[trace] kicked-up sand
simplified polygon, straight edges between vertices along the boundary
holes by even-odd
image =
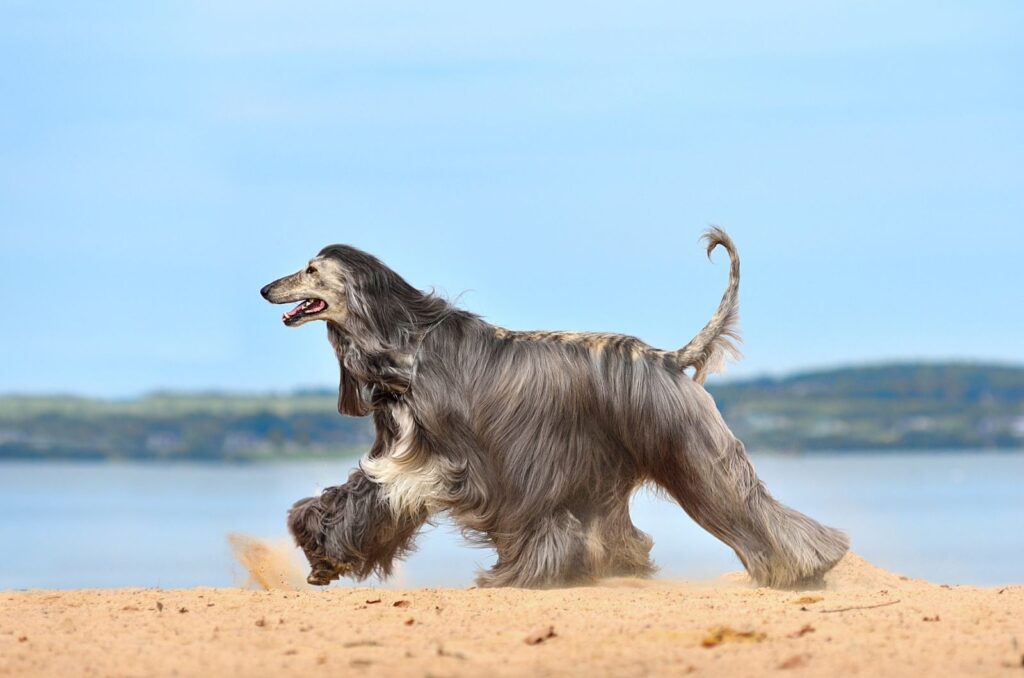
[[[232,546],[262,590],[197,588],[181,590],[144,589],[0,592],[0,676],[322,676],[665,676],[861,675],[888,676],[1024,675],[1024,586],[985,588],[938,585],[882,571],[854,555],[847,556],[827,577],[824,590],[794,592],[757,588],[743,575],[728,575],[713,583],[612,579],[591,587],[543,591],[456,589],[396,590],[340,587],[310,591],[280,551],[256,541],[235,536]]]

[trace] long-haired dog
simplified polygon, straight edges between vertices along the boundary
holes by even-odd
[[[514,331],[493,325],[433,294],[420,292],[375,257],[347,245],[328,246],[298,272],[266,285],[260,293],[273,304],[301,302],[282,317],[288,327],[323,319],[341,369],[338,409],[344,415],[373,417],[377,439],[346,483],[296,503],[289,515],[289,529],[311,564],[310,584],[324,585],[341,576],[389,575],[394,561],[410,549],[418,529],[435,514],[446,511],[469,538],[497,549],[497,564],[477,578],[481,586],[549,587],[587,582],[603,576],[651,575],[651,539],[630,522],[629,498],[642,483],[653,482],[670,494],[695,521],[734,550],[752,577],[762,585],[785,587],[815,583],[848,549],[847,536],[775,501],[758,478],[742,445],[730,432],[702,383],[735,349],[740,261],[733,243],[721,229],[707,232],[708,255],[717,245],[727,249],[731,262],[729,284],[716,314],[694,339],[677,351],[658,350],[633,337],[616,334]]]

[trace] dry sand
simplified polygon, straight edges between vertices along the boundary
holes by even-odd
[[[451,589],[391,590],[337,587],[322,591],[294,590],[295,572],[273,547],[235,537],[235,551],[266,590],[196,588],[185,590],[146,589],[0,592],[0,675],[101,676],[202,675],[532,676],[759,675],[776,672],[808,675],[1024,675],[1024,585],[996,588],[950,587],[909,579],[879,569],[851,554],[829,575],[822,591],[788,592],[753,587],[744,575],[728,575],[715,583],[610,580],[593,587],[546,591]]]

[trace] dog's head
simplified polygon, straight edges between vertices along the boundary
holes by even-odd
[[[295,327],[312,320],[325,320],[331,328],[329,335],[338,355],[341,371],[339,398],[339,412],[353,416],[364,416],[371,411],[366,380],[346,364],[354,346],[363,352],[382,353],[398,346],[413,333],[416,310],[428,305],[436,313],[444,304],[416,290],[389,268],[372,255],[346,245],[331,245],[326,247],[301,270],[262,287],[261,295],[274,304],[299,303],[281,317],[285,325]]]
[[[261,295],[272,303],[279,304],[299,302],[297,306],[283,315],[282,319],[287,326],[298,326],[310,320],[330,321],[350,334],[364,334],[369,341],[375,338],[382,344],[387,344],[396,330],[415,322],[415,316],[425,311],[435,313],[448,307],[445,303],[417,290],[374,256],[348,245],[328,245],[300,271],[275,281],[262,288]]]
[[[326,250],[308,262],[303,269],[268,284],[261,289],[261,295],[272,304],[300,303],[282,315],[285,326],[296,327],[312,320],[332,321],[343,326],[349,314],[348,289],[349,285],[345,270],[339,258],[325,254]]]
[[[341,364],[340,412],[363,417],[372,410],[367,389],[373,384],[398,389],[401,384],[408,384],[415,342],[423,331],[451,313],[450,305],[438,296],[419,291],[374,256],[347,245],[327,246],[300,271],[270,283],[260,290],[263,297],[274,304],[299,303],[281,317],[285,325],[295,327],[312,320],[326,320],[330,329],[329,334]]]

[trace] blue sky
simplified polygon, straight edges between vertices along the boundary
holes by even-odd
[[[684,344],[712,314],[727,278],[723,257],[708,265],[696,240],[712,222],[728,228],[743,255],[742,313],[746,359],[729,373],[738,376],[883,360],[958,358],[1024,362],[1022,261],[1024,257],[1024,5],[1018,2],[519,3],[157,2],[54,3],[36,0],[0,3],[0,292],[4,305],[0,391],[130,395],[159,388],[274,389],[333,384],[335,367],[321,327],[286,330],[257,293],[263,283],[297,268],[327,242],[347,242],[376,253],[419,287],[437,286],[494,322],[510,327],[622,331],[667,348]]]

